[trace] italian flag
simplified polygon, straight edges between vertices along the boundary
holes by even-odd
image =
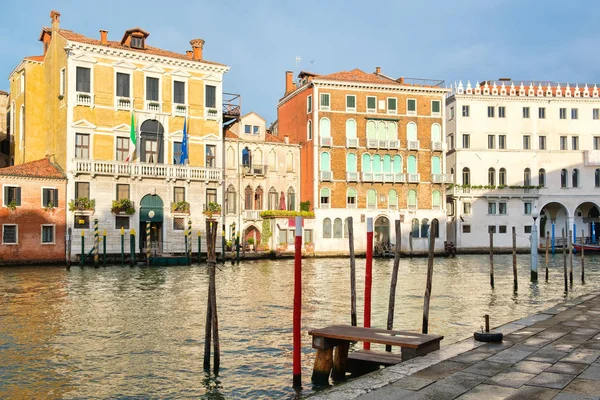
[[[130,139],[130,149],[129,154],[125,161],[129,162],[134,160],[133,159],[135,158],[136,146],[137,142],[136,138],[135,125],[134,114],[132,111],[131,118]]]

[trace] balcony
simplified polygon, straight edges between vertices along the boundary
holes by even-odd
[[[507,186],[500,188],[480,188],[454,186],[449,192],[453,195],[459,197],[465,196],[470,197],[535,197],[539,196],[539,189],[535,188],[527,188],[515,187],[511,188]]]
[[[600,150],[588,150],[584,151],[584,165],[587,166],[600,166]]]
[[[150,100],[145,100],[145,109],[146,111],[155,112],[161,112],[161,105],[158,101]]]
[[[332,171],[321,171],[320,174],[321,181],[331,181],[332,179]]]
[[[350,182],[358,182],[359,174],[358,172],[347,172],[347,181]]]
[[[420,181],[420,174],[416,173],[408,173],[408,183],[419,183]]]
[[[384,172],[386,173],[376,172],[362,172],[362,182],[368,182],[391,183],[404,183],[406,180],[406,174],[402,173],[392,173]]]
[[[245,210],[244,213],[244,219],[247,221],[256,221],[261,219],[260,216],[261,210]]]
[[[330,137],[320,137],[320,145],[323,147],[332,147],[332,138]]]
[[[400,144],[399,140],[393,139],[394,140],[381,139],[367,138],[366,141],[366,147],[370,149],[398,149]]]
[[[377,205],[375,204],[367,204],[367,209],[372,210],[373,210],[377,209]]]
[[[186,117],[188,113],[188,106],[183,104],[175,104],[174,109],[174,115],[177,116]]]
[[[432,141],[431,143],[431,147],[432,151],[443,151],[444,149],[444,143],[440,141]]]
[[[248,164],[243,164],[241,167],[243,176],[262,176],[266,175],[268,167],[267,165],[258,164],[254,164],[250,165]]]
[[[358,148],[359,146],[359,139],[357,138],[347,138],[346,141],[346,147],[349,148]]]
[[[77,105],[91,107],[93,103],[91,94],[86,92],[77,92],[76,95],[76,103]]]
[[[346,208],[349,209],[357,209],[357,204],[355,203],[347,203],[347,204]]]
[[[400,146],[400,141],[398,140],[388,140],[388,149],[398,149]]]
[[[419,150],[420,146],[420,141],[418,140],[407,141],[407,146],[408,150]]]
[[[453,179],[453,175],[451,174],[432,174],[432,183],[452,183]]]
[[[218,110],[215,108],[205,108],[205,119],[208,120],[218,120],[219,114]]]
[[[384,181],[384,173],[378,172],[374,172],[373,175],[373,180],[374,182],[378,182],[383,183]]]
[[[370,149],[374,149],[378,148],[378,141],[377,139],[367,138],[366,141],[366,147]]]
[[[406,181],[406,174],[402,173],[394,173],[394,182],[397,183],[405,183]]]
[[[123,110],[130,111],[132,108],[132,102],[130,98],[118,97],[116,100],[116,108],[119,110]]]
[[[132,163],[117,161],[109,161],[73,159],[73,173],[76,175],[88,174],[93,177],[97,175],[117,177],[121,176],[141,179],[144,178],[161,178],[169,180],[174,180],[178,179],[194,181],[206,181],[219,182],[222,178],[222,170],[218,169],[180,165],[141,163],[136,162]]]

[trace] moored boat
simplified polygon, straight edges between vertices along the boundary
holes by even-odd
[[[587,252],[600,252],[600,245],[592,244],[587,244],[583,245],[574,243],[573,246],[573,250],[574,248],[575,252],[580,252],[583,246],[584,251]]]

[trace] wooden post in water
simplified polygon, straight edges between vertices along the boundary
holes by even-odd
[[[409,243],[410,253],[410,257],[412,257],[413,253],[413,244],[412,227],[411,230],[409,233]]]
[[[238,230],[236,237],[236,265],[239,265],[240,261],[240,233]]]
[[[568,292],[568,287],[567,266],[567,262],[566,247],[565,228],[563,228],[562,231],[562,247],[564,266],[564,276],[565,292]]]
[[[295,219],[295,246],[294,269],[294,291],[293,314],[293,388],[301,388],[301,321],[302,299],[302,224],[302,217],[297,216]]]
[[[85,258],[85,234],[83,228],[81,231],[81,251],[80,264],[82,268],[84,266]]]
[[[67,230],[67,240],[66,247],[67,245],[66,254],[66,259],[67,269],[70,269],[71,263],[71,258],[72,238],[72,228],[69,227]]]
[[[98,222],[98,218],[94,219],[94,254],[93,258],[94,262],[94,267],[98,267],[99,261],[99,237]]]
[[[395,220],[395,236],[396,234],[395,250],[393,267],[390,290],[388,310],[387,329],[392,331],[393,326],[395,303],[395,298],[399,265],[400,257],[401,235],[401,224],[400,220]],[[391,352],[392,350],[390,345],[386,345],[386,351]]]
[[[546,239],[545,258],[545,273],[546,283],[548,280],[548,271],[549,251],[549,231],[546,231]]]
[[[210,369],[210,349],[211,335],[212,333],[214,363],[213,368],[215,375],[218,375],[220,364],[220,348],[218,328],[218,321],[216,297],[216,241],[218,225],[216,220],[210,218],[206,220],[207,242],[207,261],[209,276],[209,281],[207,305],[207,323],[205,329],[205,343],[204,366],[205,370]]]
[[[106,237],[107,237],[106,233],[106,229],[104,229],[103,232],[103,266],[107,267],[106,266]]]
[[[573,254],[572,241],[573,233],[572,235],[572,230],[569,230],[568,245],[569,255],[570,269],[569,276],[570,284],[573,285]]]
[[[151,247],[150,249],[151,242],[150,244],[151,232],[151,222],[147,220],[146,225],[146,265],[149,266],[150,264],[150,256],[151,252],[150,251]],[[186,252],[187,250],[187,239],[186,241]]]
[[[494,288],[494,270],[493,249],[493,233],[490,229],[489,236],[489,240],[490,244],[489,248],[490,254],[490,283],[492,288]]]
[[[348,230],[349,242],[350,264],[350,273],[351,295],[351,326],[357,326],[357,320],[356,297],[356,278],[355,255],[354,244],[353,221],[353,217],[348,217]]]
[[[585,270],[584,252],[585,240],[584,231],[582,228],[582,238],[581,257],[581,276],[582,284],[585,283],[585,277],[584,268]]]
[[[121,237],[121,266],[124,266],[124,229],[122,226],[120,231]]]
[[[198,264],[200,264],[201,258],[201,232],[199,228],[197,235],[198,248],[197,259]]]
[[[514,290],[517,291],[518,287],[518,282],[517,265],[516,244],[516,227],[512,226],[512,254],[513,274],[514,286]]]
[[[422,331],[423,335],[428,333],[428,321],[429,315],[430,301],[432,286],[433,268],[434,260],[434,256],[436,229],[436,225],[431,224],[430,230],[428,260],[427,275],[425,295],[424,301],[423,318]]]
[[[372,279],[372,263],[373,241],[373,217],[367,217],[367,232],[366,255],[365,282],[364,311],[364,327],[371,327],[371,301]],[[370,350],[370,342],[364,342],[364,350]]]

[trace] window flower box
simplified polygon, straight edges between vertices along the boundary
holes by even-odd
[[[171,211],[174,213],[186,214],[190,214],[190,204],[186,201],[180,201],[178,202],[172,202],[171,205]]]
[[[94,211],[95,209],[95,199],[81,198],[76,198],[78,199],[71,200],[69,203],[69,210],[73,212],[76,211]]]
[[[135,209],[132,201],[128,199],[122,199],[118,200],[113,200],[112,202],[111,213],[118,215],[131,215],[135,213]]]
[[[213,202],[211,202],[206,205],[205,204],[205,208],[203,212],[208,218],[212,218],[214,214],[215,215],[220,215],[221,213],[221,205],[217,203]]]

